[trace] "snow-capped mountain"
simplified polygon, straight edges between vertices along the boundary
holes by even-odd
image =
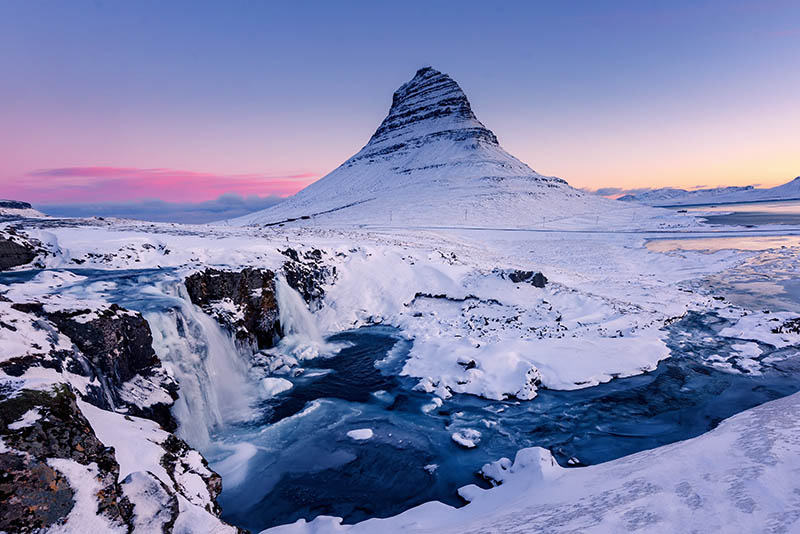
[[[521,227],[541,224],[543,218],[555,219],[590,214],[593,223],[597,215],[614,211],[614,204],[571,187],[564,180],[539,174],[503,149],[494,134],[477,119],[464,92],[452,78],[430,67],[418,70],[414,77],[395,92],[389,113],[366,145],[334,171],[278,205],[231,221],[238,225],[279,223],[301,218],[319,220],[323,223],[417,225],[499,225]]]
[[[800,199],[800,176],[788,182],[772,188],[756,188],[752,186],[734,186],[694,190],[690,191],[674,188],[664,188],[647,191],[637,194],[630,194],[621,197],[617,200],[637,202],[653,206],[667,206],[680,205],[732,203],[774,200],[791,200]]]

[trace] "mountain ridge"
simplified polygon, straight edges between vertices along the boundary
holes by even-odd
[[[751,185],[747,186],[732,186],[692,190],[687,190],[676,188],[665,188],[655,189],[636,194],[630,194],[622,196],[618,200],[626,202],[636,202],[654,206],[667,206],[717,204],[761,201],[800,200],[800,175],[786,183],[770,188],[757,188]]]

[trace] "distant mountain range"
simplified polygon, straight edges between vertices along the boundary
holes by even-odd
[[[784,184],[771,188],[757,188],[753,186],[737,186],[693,190],[689,191],[675,188],[667,188],[655,189],[636,194],[630,194],[621,197],[617,200],[642,203],[652,206],[675,206],[732,203],[777,200],[793,200],[800,199],[800,176]]]

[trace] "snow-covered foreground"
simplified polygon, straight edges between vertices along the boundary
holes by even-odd
[[[321,517],[310,523],[301,520],[294,524],[267,530],[270,534],[383,533],[467,533],[656,532],[794,532],[800,528],[800,480],[796,475],[800,458],[800,393],[739,413],[705,435],[595,466],[580,468],[562,468],[557,465],[548,451],[540,448],[522,449],[513,462],[504,459],[486,466],[484,472],[502,484],[489,490],[467,486],[459,493],[471,503],[457,509],[438,503],[428,503],[389,519],[373,519],[354,525],[341,525],[339,519]]]
[[[175,319],[137,308],[136,292],[111,279],[91,282],[101,272],[156,273],[177,279],[209,266],[232,271],[246,267],[278,270],[286,259],[282,249],[319,250],[322,262],[336,271],[324,284],[324,296],[313,316],[283,317],[291,333],[311,339],[371,323],[392,325],[414,342],[400,373],[413,378],[434,407],[458,392],[535,403],[538,388],[573,390],[648,371],[670,355],[663,327],[690,312],[713,313],[732,321],[726,335],[743,339],[738,368],[719,362],[732,372],[758,372],[759,342],[790,349],[800,343],[800,336],[790,329],[776,334],[775,328],[793,319],[795,314],[749,310],[732,304],[701,280],[731,270],[759,252],[676,250],[655,253],[644,246],[647,238],[686,235],[641,232],[508,231],[500,229],[386,229],[294,227],[258,228],[197,227],[115,221],[87,221],[79,223],[29,224],[23,233],[48,251],[38,259],[47,270],[2,290],[14,303],[41,302],[51,314],[88,306],[105,310],[123,292],[126,305],[148,317],[158,353],[171,369],[191,353],[171,350],[163,333],[178,327]],[[475,502],[459,511],[434,502],[380,523],[370,522],[357,526],[355,532],[400,531],[417,528],[461,532],[495,523],[497,531],[558,531],[592,526],[607,532],[662,521],[668,531],[680,520],[695,525],[724,525],[730,516],[722,498],[733,477],[727,470],[743,460],[719,448],[736,438],[732,432],[762,418],[747,415],[705,437],[594,467],[562,470],[544,450],[523,451],[514,469],[506,461],[486,471],[504,484],[488,493],[473,487],[461,493]],[[154,424],[80,405],[102,443],[116,446],[119,466],[129,473],[152,471],[157,480],[166,481],[157,471],[159,441],[165,439]],[[192,500],[206,469],[186,451],[186,471],[169,473],[178,489],[179,520],[194,524],[219,521],[202,509],[209,507],[207,493]],[[214,409],[198,418],[205,385],[185,382],[175,409],[182,435],[193,447],[208,439],[204,424],[218,424]],[[20,328],[26,319],[6,301],[0,304],[17,329],[0,331],[5,345],[21,356],[31,344],[45,345],[52,339],[36,328]],[[158,506],[160,497],[148,500],[158,482],[135,475],[122,485],[142,509]],[[80,393],[88,387],[84,379],[43,369],[24,377],[27,388],[67,381]],[[680,508],[668,508],[663,493],[702,503],[702,511],[683,513]],[[338,520],[324,519],[292,527],[302,532],[337,531]],[[260,385],[260,395],[280,395],[291,383],[274,376]],[[479,440],[453,430],[454,442],[482,447]],[[371,446],[364,425],[348,440]],[[246,391],[227,382],[226,389],[212,392],[218,397]],[[297,308],[301,301],[283,296],[282,311]],[[706,481],[692,462],[705,466],[713,478]],[[675,477],[683,461],[692,477]],[[538,271],[547,278],[546,284],[532,283]],[[316,351],[299,351],[296,358],[315,357]],[[124,444],[116,438],[120,431],[131,434]],[[58,348],[69,347],[69,340],[57,337]],[[696,448],[705,450],[694,459],[686,459]],[[152,447],[152,456],[132,454]],[[698,518],[702,514],[714,516],[704,524]],[[727,463],[713,463],[709,458],[723,457]],[[774,497],[777,508],[789,501]],[[755,510],[770,509],[756,500]],[[789,253],[784,262],[797,264]],[[217,343],[233,347],[231,340]]]

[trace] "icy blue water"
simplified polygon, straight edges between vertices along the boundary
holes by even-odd
[[[336,335],[330,341],[347,341],[354,345],[333,358],[316,362],[316,368],[307,367],[307,373],[326,371],[315,378],[294,378],[295,387],[263,405],[263,419],[216,435],[219,448],[209,452],[212,464],[229,481],[220,498],[226,521],[254,530],[322,514],[341,516],[348,522],[396,514],[412,506],[435,499],[455,505],[462,504],[455,491],[466,483],[486,484],[475,475],[482,465],[528,446],[543,446],[553,451],[562,466],[574,462],[594,464],[703,433],[734,413],[799,390],[797,358],[789,351],[764,367],[760,375],[721,369],[703,359],[715,353],[727,359],[735,340],[717,336],[727,322],[712,315],[691,315],[671,326],[669,344],[674,354],[652,373],[567,393],[544,390],[531,402],[498,402],[458,394],[430,413],[422,411],[432,396],[410,390],[415,381],[389,375],[397,369],[378,370],[375,366],[399,340],[392,328],[369,327]],[[477,449],[462,449],[449,438],[455,430],[473,427],[483,433]],[[349,430],[372,428],[374,438],[358,442],[346,436]],[[766,345],[762,357],[782,355]],[[394,355],[396,366],[407,348],[401,346]]]
[[[789,200],[787,201],[761,201],[726,204],[716,204],[676,207],[672,209],[686,209],[691,212],[708,212],[713,213],[704,218],[707,222],[713,225],[764,225],[769,224],[792,225],[800,224],[800,200]],[[720,214],[712,214],[716,212]]]

